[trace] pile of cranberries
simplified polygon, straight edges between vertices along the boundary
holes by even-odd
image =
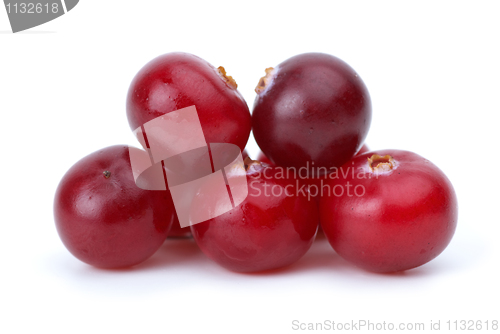
[[[103,269],[133,266],[147,259],[160,247],[167,237],[192,237],[209,258],[229,270],[240,272],[256,272],[288,266],[300,259],[311,247],[320,226],[334,250],[345,259],[357,266],[373,272],[395,272],[418,267],[439,255],[450,242],[457,224],[457,200],[451,183],[438,167],[415,153],[399,150],[369,151],[364,142],[370,126],[372,111],[368,90],[357,73],[345,62],[328,54],[308,53],[295,56],[272,68],[258,82],[252,115],[234,80],[222,67],[216,68],[197,56],[185,53],[170,53],[158,57],[144,66],[134,78],[128,91],[126,109],[131,130],[135,130],[155,118],[186,107],[195,106],[207,142],[236,144],[243,152],[248,194],[244,201],[226,213],[186,228],[180,228],[170,190],[143,190],[136,186],[131,167],[129,146],[106,147],[81,159],[64,175],[57,189],[54,204],[55,223],[61,239],[70,252],[81,261]],[[257,160],[251,160],[244,149],[252,129],[261,151]],[[192,205],[203,208],[204,196],[194,197]],[[228,173],[225,180],[228,185],[234,176]]]

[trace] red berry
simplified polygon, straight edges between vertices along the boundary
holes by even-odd
[[[135,184],[130,163],[128,146],[111,146],[88,155],[71,167],[62,179],[56,191],[54,206],[54,216],[57,230],[62,241],[69,251],[80,260],[96,267],[111,268],[128,267],[139,263],[150,257],[162,244],[173,221],[174,211],[172,199],[167,191],[152,191],[140,189]]]
[[[130,85],[127,98],[127,114],[130,127],[134,130],[149,121],[170,112],[194,105],[197,110],[205,138],[208,143],[230,143],[235,144],[243,150],[247,142],[251,128],[251,116],[247,105],[240,93],[236,89],[237,85],[231,77],[226,75],[224,68],[217,69],[203,59],[187,53],[168,53],[154,59],[144,66],[137,74]]]
[[[323,230],[333,248],[342,257],[360,267],[373,272],[394,272],[414,268],[424,264],[438,256],[448,245],[456,228],[458,212],[456,195],[450,182],[441,170],[429,161],[412,152],[396,150],[384,150],[356,156],[338,171],[338,178],[334,179],[335,173],[329,174],[329,180],[323,188],[323,195],[320,201],[320,219]]]
[[[297,194],[294,184],[278,175],[276,169],[272,167],[265,167],[256,161],[246,160],[247,168],[248,196],[241,204],[232,210],[212,219],[191,226],[194,237],[202,251],[210,258],[227,269],[238,272],[252,272],[268,270],[282,267],[292,264],[305,254],[313,242],[318,226],[318,217],[317,206],[314,201],[308,201],[305,194]],[[199,198],[192,205],[203,206],[204,198]],[[288,184],[292,186],[285,189]]]
[[[277,66],[266,70],[267,74],[259,83],[256,89],[258,94],[255,101],[252,116],[252,123],[255,139],[266,156],[275,164],[281,166],[298,168],[309,164],[309,167],[339,167],[349,160],[361,147],[367,134],[371,120],[371,104],[368,92],[363,82],[356,72],[347,64],[334,56],[318,53],[307,53],[292,57]]]

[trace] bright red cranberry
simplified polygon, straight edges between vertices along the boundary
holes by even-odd
[[[242,96],[237,90],[237,86],[232,77],[226,75],[224,68],[220,67],[217,69],[203,59],[187,53],[168,53],[154,59],[144,66],[137,74],[130,85],[127,98],[127,114],[130,127],[134,130],[149,121],[170,112],[194,105],[197,110],[207,143],[230,143],[235,144],[243,150],[247,142],[251,128],[251,116],[247,105]]]
[[[261,79],[256,89],[257,94],[252,115],[252,123],[255,139],[266,156],[276,165],[297,168],[307,165],[317,167],[339,167],[349,160],[361,147],[368,132],[371,121],[371,103],[367,89],[358,74],[347,64],[334,56],[318,53],[308,53],[295,56],[281,63],[274,69],[270,68],[266,70],[267,75]]]
[[[333,248],[342,257],[360,267],[373,272],[396,272],[418,267],[433,259],[441,253],[449,243],[455,231],[458,215],[457,201],[453,186],[441,170],[429,161],[412,152],[396,150],[383,150],[356,156],[338,171],[338,179],[332,173],[320,201],[320,219],[323,230]]]
[[[248,196],[239,206],[215,218],[191,226],[194,237],[202,251],[210,258],[227,269],[238,272],[252,272],[263,271],[287,266],[295,262],[307,252],[313,242],[318,226],[318,219],[317,204],[313,201],[308,201],[306,193],[297,191],[294,183],[278,175],[277,169],[272,167],[265,167],[256,161],[246,160],[248,187]],[[199,204],[195,201],[192,205],[203,205],[201,200]]]
[[[133,266],[149,258],[162,244],[173,221],[174,209],[172,200],[167,191],[152,191],[140,189],[135,184],[130,163],[128,146],[111,146],[88,155],[71,167],[62,179],[56,191],[54,206],[54,216],[58,234],[66,247],[77,259],[94,266],[104,268],[116,268]]]

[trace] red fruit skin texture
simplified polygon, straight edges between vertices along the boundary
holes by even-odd
[[[317,204],[313,201],[308,201],[306,196],[301,195],[297,196],[289,186],[287,196],[284,189],[290,182],[286,180],[275,178],[275,168],[258,166],[250,168],[247,175],[249,193],[247,198],[238,206],[230,211],[211,219],[191,226],[193,236],[201,250],[211,259],[226,269],[237,272],[258,272],[280,268],[290,265],[301,258],[311,246],[317,232],[319,218]],[[203,198],[199,198],[198,205],[202,205]],[[263,173],[266,168],[266,177]]]
[[[128,146],[116,145],[99,150],[81,159],[69,169],[60,182],[56,191],[54,203],[54,216],[57,230],[64,245],[78,259],[93,266],[103,268],[119,268],[132,266],[140,263],[150,257],[162,245],[172,224],[175,211],[171,197],[167,191],[151,191],[138,188],[134,181],[130,163]],[[111,172],[107,179],[103,174],[104,170]]]
[[[207,143],[234,143],[243,150],[247,142],[251,129],[251,118],[248,106],[239,92],[224,80],[215,67],[199,57],[186,53],[175,52],[162,55],[147,63],[136,75],[130,85],[127,97],[126,107],[129,124],[132,130],[134,130],[147,122],[170,112],[194,105],[197,111]]]
[[[255,100],[252,115],[252,125],[255,138],[263,153],[277,166],[300,168],[308,164],[311,168],[313,161],[315,167],[339,167],[349,160],[361,147],[368,132],[371,121],[371,103],[368,91],[358,74],[345,62],[331,55],[319,53],[305,53],[288,59],[276,67],[269,82],[264,90],[258,94]]]
[[[447,247],[456,229],[458,214],[457,199],[452,185],[443,172],[428,160],[412,152],[397,150],[382,150],[369,152],[355,157],[342,167],[348,176],[328,181],[330,186],[344,185],[344,194],[340,196],[323,196],[320,201],[320,219],[322,228],[328,240],[334,249],[340,256],[359,267],[374,272],[385,273],[402,271],[420,266],[434,259]],[[367,159],[374,154],[392,156],[396,165],[395,169],[377,174],[370,171]],[[351,184],[350,190],[351,196],[347,194],[347,181]],[[358,187],[357,196],[353,188],[359,185],[364,188]],[[354,168],[355,172],[353,178],[352,171],[348,167]],[[364,172],[367,178],[361,178]],[[339,187],[336,195],[340,195]]]

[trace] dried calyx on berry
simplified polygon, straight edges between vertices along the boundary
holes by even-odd
[[[259,81],[258,85],[256,86],[255,91],[258,95],[259,94],[265,90],[269,85],[274,75],[275,70],[274,69],[273,67],[270,67],[265,69],[266,75],[262,77]]]
[[[235,89],[238,87],[236,81],[231,77],[233,76],[228,76],[224,68],[225,67],[219,66],[218,69],[217,68],[219,74],[226,83],[230,86]]]
[[[381,172],[387,172],[393,170],[396,166],[396,162],[393,158],[393,157],[389,155],[381,156],[377,154],[375,154],[368,158],[367,157],[369,167],[371,171],[380,173]]]

